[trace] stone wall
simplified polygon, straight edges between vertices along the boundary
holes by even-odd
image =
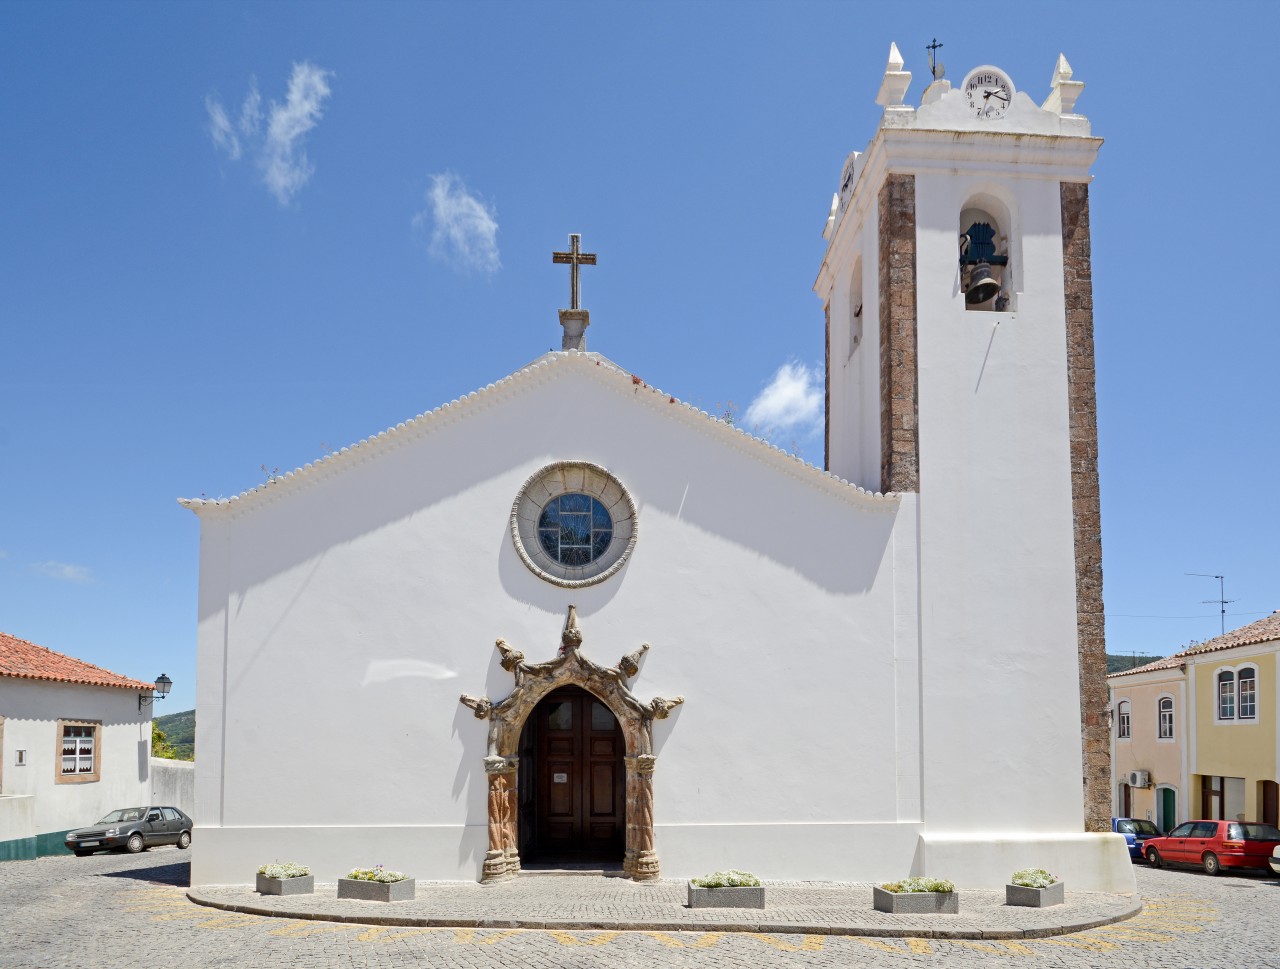
[[[888,175],[879,193],[879,258],[881,389],[881,491],[886,492],[915,492],[919,490],[919,453],[917,425],[916,286],[916,228],[915,179],[913,175]]]
[[[154,757],[150,761],[152,803],[163,806],[173,806],[193,817],[195,812],[195,762],[174,760]]]
[[[1070,449],[1076,568],[1078,646],[1081,692],[1081,725],[1083,756],[1085,826],[1087,831],[1107,831],[1110,827],[1110,755],[1104,630],[1092,292],[1088,188],[1086,183],[1062,183],[1061,188],[1062,226],[1070,421]]]

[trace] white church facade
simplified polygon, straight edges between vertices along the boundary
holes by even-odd
[[[978,68],[957,89],[936,80],[917,108],[903,103],[909,76],[894,47],[879,98],[885,116],[866,151],[849,156],[826,228],[828,247],[815,287],[827,311],[827,471],[813,467],[652,387],[585,346],[586,310],[564,309],[565,347],[486,387],[232,499],[182,501],[200,517],[197,811],[191,884],[243,884],[273,858],[309,863],[322,881],[376,861],[426,879],[503,880],[535,865],[619,866],[634,879],[691,876],[735,866],[769,879],[881,880],[930,873],[970,887],[997,887],[1019,866],[1050,867],[1078,890],[1133,891],[1134,880],[1123,841],[1110,834],[1094,405],[1087,188],[1100,141],[1072,107],[1081,86],[1062,59],[1042,107],[995,68]]]

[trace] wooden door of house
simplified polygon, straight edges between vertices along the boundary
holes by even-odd
[[[1261,783],[1261,799],[1262,807],[1260,820],[1264,823],[1274,825],[1280,825],[1280,785],[1276,781],[1266,780]]]
[[[535,709],[533,746],[536,751],[535,834],[533,852],[539,858],[621,860],[624,838],[625,810],[624,740],[620,725],[605,703],[578,687],[561,687],[544,698]]]

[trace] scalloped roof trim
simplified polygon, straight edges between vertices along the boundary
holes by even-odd
[[[669,414],[711,434],[720,435],[725,442],[790,475],[844,499],[885,511],[898,504],[900,496],[894,493],[874,493],[811,464],[773,444],[650,385],[598,353],[570,350],[548,352],[523,368],[499,380],[340,449],[229,498],[179,498],[177,503],[199,515],[208,512],[221,513],[246,511],[292,493],[351,466],[418,439],[452,421],[466,417],[552,378],[555,372],[564,367],[578,368],[619,392],[633,394],[655,408],[667,409]]]

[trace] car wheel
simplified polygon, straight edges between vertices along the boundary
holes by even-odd
[[[129,853],[141,853],[145,848],[145,843],[141,833],[134,833],[127,839],[126,848]]]
[[[1211,876],[1219,875],[1221,868],[1219,860],[1213,852],[1207,852],[1203,857],[1202,862],[1202,866],[1205,873]]]
[[[1162,862],[1158,850],[1154,846],[1146,849],[1146,859],[1149,865],[1154,868],[1158,868],[1162,867]]]
[[[75,850],[74,853],[76,857],[83,857],[90,856],[93,852],[86,850]]]
[[[180,835],[176,843],[179,849],[186,849],[190,846],[191,840],[191,836],[189,832],[184,831]]]

